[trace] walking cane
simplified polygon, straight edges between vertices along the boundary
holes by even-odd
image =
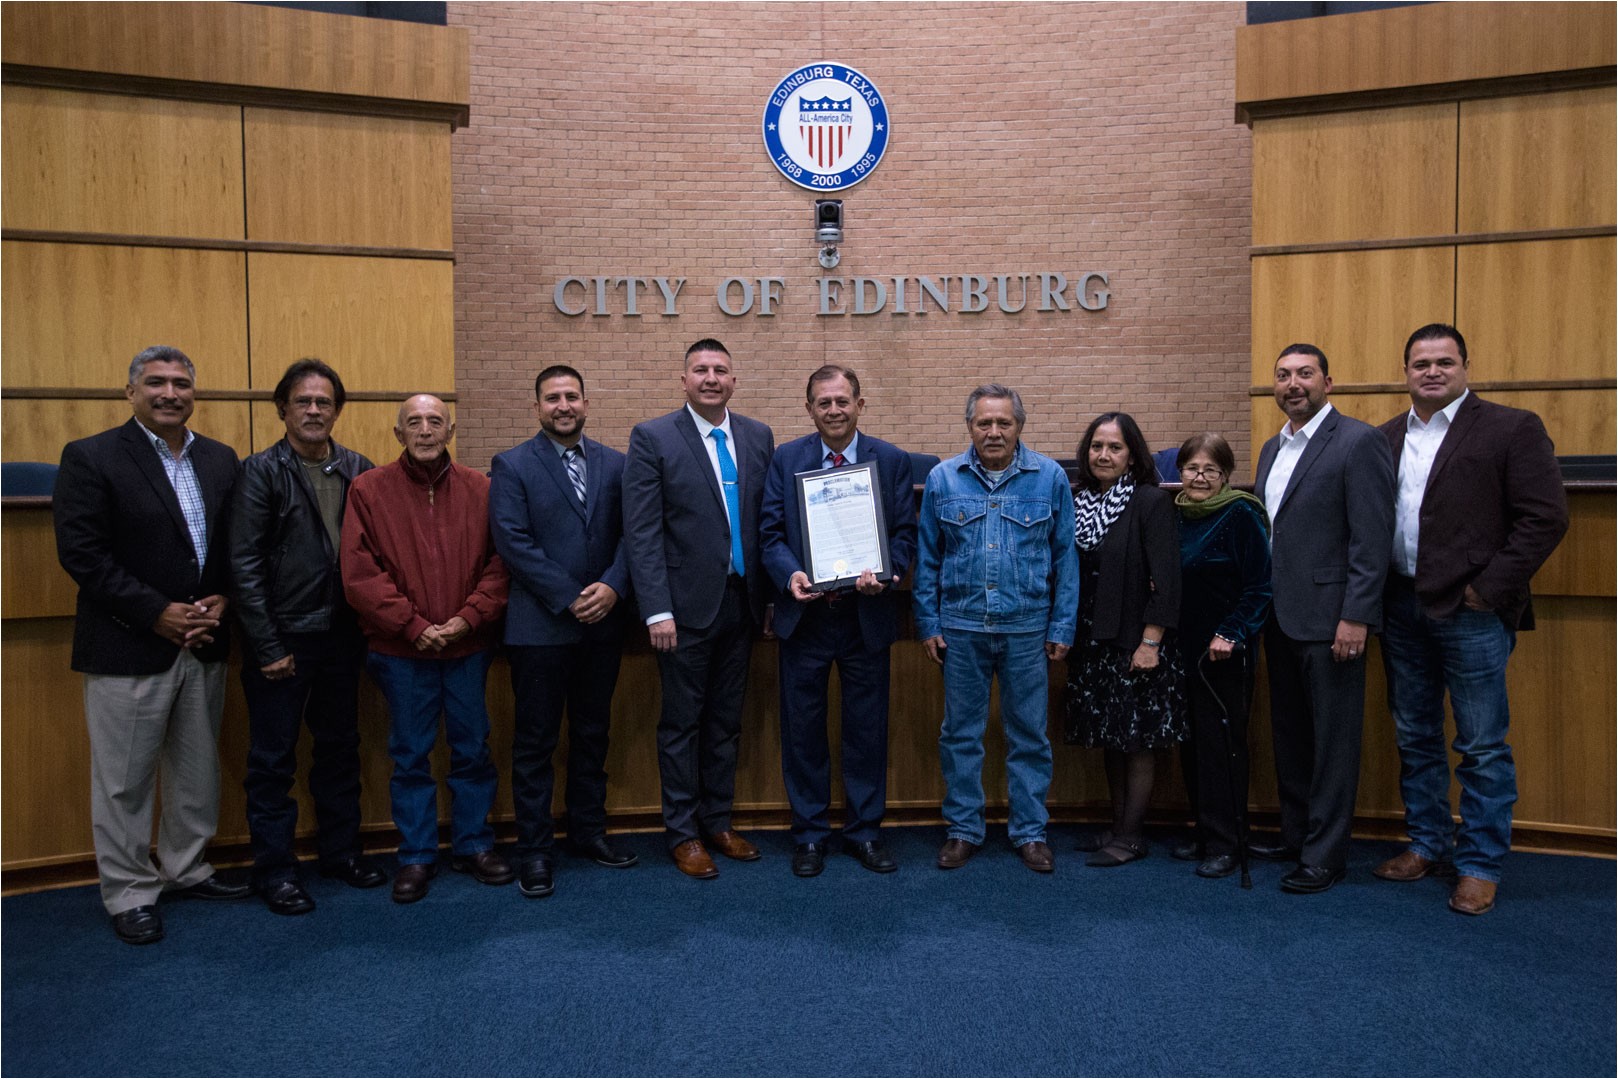
[[[1236,814],[1237,834],[1237,853],[1240,870],[1240,887],[1251,891],[1252,883],[1249,866],[1246,799],[1238,799],[1236,791],[1236,752],[1231,730],[1229,712],[1225,702],[1213,686],[1207,675],[1205,665],[1208,661],[1208,652],[1204,650],[1198,660],[1197,669],[1199,677],[1218,707],[1221,714],[1221,726],[1227,758],[1227,791]],[[1245,651],[1245,644],[1238,642],[1233,645],[1232,659],[1237,659]]]

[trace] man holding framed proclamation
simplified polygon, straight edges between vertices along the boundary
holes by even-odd
[[[828,680],[833,663],[838,668],[843,704],[841,763],[847,806],[841,831],[844,848],[870,871],[888,873],[898,866],[878,836],[885,809],[890,650],[900,625],[893,590],[915,558],[916,526],[909,457],[904,451],[857,430],[864,405],[857,374],[845,367],[827,364],[809,376],[805,403],[817,431],[781,446],[774,454],[765,484],[759,531],[763,564],[776,590],[774,628],[779,640],[783,775],[792,809],[793,873],[806,878],[821,873],[829,838],[830,764],[827,731]]]

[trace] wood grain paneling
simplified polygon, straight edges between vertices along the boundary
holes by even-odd
[[[1412,329],[1433,321],[1450,322],[1454,316],[1454,248],[1410,248],[1259,257],[1252,260],[1252,385],[1271,384],[1279,350],[1297,341],[1315,344],[1328,355],[1333,380],[1340,383],[1402,381],[1402,347]]]
[[[1460,105],[1459,230],[1472,233],[1614,225],[1615,150],[1618,134],[1614,88],[1610,87],[1464,102]]]
[[[252,240],[447,250],[451,247],[450,132],[448,124],[277,109],[248,108],[244,114],[248,238]]]
[[[1611,454],[1618,438],[1611,392],[1568,390],[1492,390],[1485,395],[1490,401],[1535,412],[1545,424],[1559,455]],[[1340,393],[1331,395],[1332,404],[1345,414],[1376,426],[1408,411],[1411,403],[1407,394],[1381,393],[1368,394]],[[1285,419],[1272,397],[1250,398],[1255,463],[1258,447],[1279,431]]]
[[[5,869],[85,858],[92,852],[89,789],[89,744],[83,713],[83,678],[70,672],[72,618],[0,622],[5,662],[0,667],[0,708],[6,719],[0,726],[0,838]]]
[[[83,3],[51,2],[5,5],[1,12],[7,64],[220,85],[463,105],[469,100],[469,36],[460,28],[233,3]]]
[[[1483,3],[1459,2],[1413,6],[1244,26],[1237,29],[1236,97],[1239,105],[1251,107],[1270,101],[1380,91],[1412,92],[1417,88],[1472,81],[1532,76],[1612,66],[1615,61],[1615,12],[1611,3]]]
[[[4,379],[6,387],[122,387],[127,381],[128,363],[140,350],[156,343],[179,347],[196,364],[199,388],[243,388],[247,385],[246,256],[238,252],[7,241],[0,245],[0,329],[5,341]]]
[[[1455,323],[1466,336],[1474,378],[1515,379],[1614,377],[1615,369],[1615,273],[1615,238],[1602,237],[1537,242],[1472,245],[1458,250]],[[1608,391],[1592,394],[1610,410],[1613,395]],[[1610,441],[1605,450],[1591,452],[1613,452]]]
[[[303,356],[320,356],[340,371],[349,389],[399,389],[402,394],[443,390],[454,382],[453,276],[451,263],[423,260],[255,253],[247,256],[252,287],[250,313],[253,388],[271,389],[289,364]]]
[[[1455,229],[1456,106],[1449,103],[1266,120],[1253,125],[1253,243],[1257,245],[1311,243],[1448,234]]]
[[[1618,529],[1615,525],[1614,498],[1608,492],[1569,492],[1570,529],[1562,542],[1534,577],[1532,587],[1535,595],[1562,596],[1610,597],[1618,595],[1618,565],[1613,556],[1618,547]]]
[[[0,188],[4,228],[231,239],[243,238],[241,109],[232,106],[6,85],[4,89],[3,184]]]
[[[94,399],[7,399],[3,402],[4,460],[58,462],[66,442],[95,434],[128,421],[131,415],[130,405],[122,398],[106,400]],[[230,445],[240,456],[249,451],[250,444],[247,402],[204,401],[198,403],[189,426],[199,433]]]
[[[0,594],[0,616],[6,619],[72,616],[75,607],[76,586],[57,561],[52,511],[49,507],[7,508],[0,518]],[[15,662],[7,651],[7,663]]]

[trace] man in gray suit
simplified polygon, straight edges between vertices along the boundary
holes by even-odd
[[[1364,700],[1367,635],[1379,626],[1393,528],[1394,470],[1386,439],[1371,426],[1340,414],[1327,402],[1332,387],[1326,355],[1312,344],[1293,344],[1282,350],[1275,368],[1275,398],[1289,421],[1260,451],[1255,487],[1272,519],[1273,607],[1265,638],[1282,832],[1279,845],[1252,844],[1255,857],[1300,862],[1280,883],[1284,891],[1322,893],[1343,878],[1357,788]]]
[[[702,339],[687,349],[682,380],[687,406],[637,426],[632,430],[623,481],[624,528],[632,584],[661,670],[662,702],[658,739],[663,814],[671,855],[681,872],[703,880],[719,875],[706,846],[740,862],[758,859],[759,849],[732,829],[731,814],[739,734],[752,638],[763,619],[767,586],[760,561],[758,526],[764,483],[774,446],[771,428],[727,410],[737,380],[729,353],[718,340]]]

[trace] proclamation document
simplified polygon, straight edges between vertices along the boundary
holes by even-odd
[[[852,586],[866,568],[871,570],[880,578],[891,576],[879,478],[874,463],[860,463],[833,469],[798,473],[795,478],[798,488],[804,544],[812,586],[820,591]]]

